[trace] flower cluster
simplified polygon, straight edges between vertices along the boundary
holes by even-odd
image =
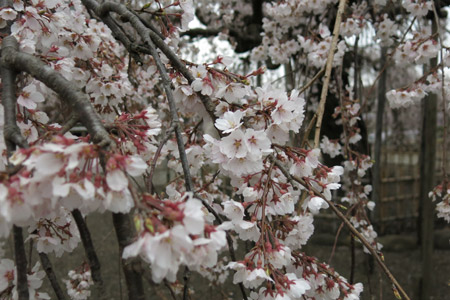
[[[443,219],[450,223],[450,185],[448,182],[446,191],[443,187],[443,183],[437,186],[429,193],[429,197],[434,201],[438,200],[436,199],[442,200],[436,205],[437,215],[438,217]]]
[[[67,210],[61,208],[59,214],[54,216],[50,220],[48,215],[48,219],[41,219],[37,222],[29,227],[28,230],[30,234],[28,238],[32,238],[36,244],[36,248],[38,252],[48,253],[55,252],[56,257],[60,257],[65,252],[70,252],[77,247],[80,240],[79,232],[73,219]]]
[[[314,233],[313,217],[334,203],[333,193],[343,185],[352,223],[377,251],[382,247],[376,241],[377,235],[367,218],[366,209],[372,210],[375,204],[369,200],[371,186],[363,183],[363,178],[373,163],[370,157],[356,150],[362,138],[360,100],[331,80],[330,91],[341,101],[333,116],[343,128],[342,136],[331,139],[324,136],[320,145],[310,145],[306,133],[302,143],[292,142],[292,135],[299,137],[305,116],[306,98],[310,101],[309,109],[315,109],[318,85],[312,81],[310,91],[293,89],[287,93],[269,84],[258,87],[250,87],[251,76],[262,75],[264,67],[245,76],[231,72],[230,58],[219,55],[211,63],[197,64],[182,60],[183,67],[169,55],[161,55],[174,89],[174,104],[167,89],[160,89],[161,68],[156,67],[157,57],[145,56],[149,46],[137,34],[128,36],[134,50],[130,55],[112,36],[111,30],[99,20],[91,18],[79,0],[14,1],[11,7],[0,9],[0,29],[12,21],[11,32],[19,41],[21,51],[35,55],[88,95],[114,142],[107,151],[91,143],[90,136],[57,135],[62,126],[49,121],[62,123],[67,115],[55,113],[60,99],[42,83],[24,75],[18,81],[17,118],[19,128],[31,146],[14,152],[10,160],[17,173],[4,173],[0,187],[0,236],[7,236],[12,225],[27,226],[39,252],[60,254],[77,247],[79,234],[68,212],[77,208],[84,214],[108,210],[114,213],[128,213],[134,208],[134,220],[138,233],[135,241],[124,249],[123,258],[139,256],[149,263],[154,282],[175,281],[180,266],[186,266],[219,283],[224,282],[231,269],[234,273],[233,283],[252,289],[251,299],[358,299],[363,287],[359,284],[351,285],[330,267],[299,251]],[[236,44],[236,51],[247,51],[254,62],[266,61],[276,68],[278,64],[300,68],[307,79],[324,67],[331,48],[332,36],[326,20],[339,0],[311,1],[303,0],[263,1],[260,19],[245,27],[255,11],[252,1],[158,0],[139,6],[134,12],[147,14],[167,48],[157,47],[166,54],[184,47],[180,33],[189,29],[188,25],[196,13],[203,23],[210,23]],[[365,0],[345,10],[332,66],[342,66],[345,52],[358,51],[357,41],[365,28],[376,28],[375,40],[382,46],[392,46],[402,27],[399,20],[387,15],[376,15],[388,1],[376,0],[373,7]],[[405,35],[390,56],[398,65],[421,64],[438,54],[438,44],[427,28],[419,26],[420,31]],[[392,107],[405,107],[438,90],[443,82],[443,74],[434,71],[408,87],[388,92],[387,97]],[[85,299],[90,296],[91,274],[87,265],[71,272],[66,283],[69,296],[73,299]],[[227,243],[234,238],[253,243],[240,261],[219,260],[218,256]],[[15,295],[16,272],[11,261],[3,260],[0,264],[0,294]],[[411,16],[422,18],[433,8],[431,2],[407,0],[400,4]],[[152,179],[157,163],[167,162],[169,182],[164,193],[153,187]],[[41,273],[34,269],[29,276],[31,294],[37,298],[46,296],[35,291],[40,285]],[[342,166],[327,166],[322,163],[321,153],[334,157],[341,155],[346,159]],[[241,49],[240,32],[259,43],[254,49]],[[448,191],[438,206],[439,215],[449,220]],[[0,141],[0,171],[5,171],[6,146]],[[177,141],[171,138],[172,130],[176,126]],[[126,32],[133,30],[128,24],[121,24]],[[294,87],[301,86],[293,75]],[[433,195],[443,194],[437,187]]]
[[[87,264],[83,264],[81,267],[76,270],[69,270],[68,275],[69,279],[64,281],[66,285],[67,293],[70,299],[77,300],[85,300],[90,298],[91,294],[89,289],[93,282],[91,276],[91,272],[89,267]]]
[[[146,170],[147,164],[137,155],[106,154],[106,166],[105,170],[106,176],[101,172],[100,159],[100,152],[97,146],[87,143],[81,139],[75,139],[62,136],[55,136],[51,142],[16,151],[11,158],[11,162],[17,166],[22,166],[19,172],[0,184],[0,200],[2,204],[2,224],[27,224],[34,219],[38,220],[42,218],[52,219],[56,215],[48,214],[61,206],[70,210],[77,208],[86,214],[98,209],[103,210],[107,209],[114,212],[128,212],[134,205],[128,186],[127,174],[131,176],[139,176]],[[5,226],[2,231],[3,236],[8,234],[8,226]],[[59,221],[66,222],[65,217]]]
[[[3,299],[18,299],[17,284],[17,271],[13,261],[9,259],[0,259],[0,297]],[[27,275],[29,299],[38,300],[46,300],[51,299],[47,293],[38,292],[38,289],[42,286],[43,280],[45,276],[45,272],[40,270],[40,264],[38,261],[35,265]]]
[[[154,215],[151,211],[135,216],[135,223],[139,233],[138,239],[124,249],[123,258],[133,257],[138,255],[151,264],[152,276],[153,280],[158,283],[165,278],[171,282],[176,281],[176,275],[180,265],[185,265],[193,269],[198,269],[202,267],[213,268],[217,263],[218,253],[226,244],[225,231],[208,223],[207,214],[200,200],[193,198],[191,194],[187,193],[181,197],[177,194],[171,199],[160,200],[148,195],[144,195],[144,203],[160,213]]]

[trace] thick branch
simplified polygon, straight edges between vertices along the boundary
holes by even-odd
[[[40,261],[41,259],[42,266],[51,284],[56,296],[58,300],[64,300],[66,299],[65,294],[61,288],[54,272],[50,261],[46,253],[39,253]]]
[[[16,73],[11,69],[1,65],[2,87],[2,103],[4,107],[4,137],[7,148],[8,156],[10,156],[17,146],[28,148],[27,142],[21,134],[16,122],[16,102],[15,83]],[[22,228],[13,225],[14,247],[15,262],[17,267],[17,288],[19,300],[27,300],[29,296],[27,274],[27,262],[23,238],[22,232]],[[2,47],[2,57],[4,53],[4,51]]]
[[[61,99],[68,102],[79,116],[85,126],[86,126],[94,141],[103,147],[107,147],[114,144],[113,143],[95,111],[88,96],[57,72],[36,57],[32,55],[18,51],[18,42],[14,37],[8,36],[3,39],[2,54],[1,61],[2,67],[10,68],[19,71],[24,71],[43,83],[58,94]]]
[[[98,289],[99,295],[102,299],[106,299],[106,296],[102,278],[100,269],[101,269],[100,263],[97,256],[91,237],[89,230],[85,221],[80,211],[76,209],[72,211],[72,215],[77,225],[89,264],[91,271],[93,280]]]
[[[27,262],[22,232],[22,228],[17,226],[13,226],[14,243],[14,247],[15,259],[17,270],[17,282],[18,300],[28,300],[29,298],[28,282],[27,277]]]
[[[25,139],[21,134],[21,132],[16,122],[16,86],[15,82],[16,74],[13,70],[3,66],[1,67],[2,89],[2,103],[4,107],[4,136],[8,151],[13,152],[16,146],[19,146],[23,148],[27,148],[28,147],[27,143]],[[3,56],[3,50],[2,53]]]
[[[142,278],[141,274],[136,271],[140,269],[140,260],[137,258],[132,258],[127,260],[121,259],[122,266],[127,284],[128,292],[128,299],[134,299],[141,300],[145,299]],[[116,213],[118,214],[113,214],[113,222],[117,237],[119,245],[119,251],[121,258],[122,256],[123,249],[134,241],[136,235],[133,224],[131,222],[128,214]]]

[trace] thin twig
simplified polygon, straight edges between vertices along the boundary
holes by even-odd
[[[351,223],[339,209],[335,205],[332,201],[326,199],[326,198],[323,194],[313,187],[309,187],[303,179],[296,176],[290,174],[286,169],[279,161],[275,160],[275,164],[289,181],[294,181],[302,185],[302,186],[310,188],[313,193],[327,202],[329,206],[338,217],[344,222],[347,227],[359,240],[365,246],[375,259],[381,268],[392,283],[398,290],[402,297],[407,300],[411,300],[409,297],[390,271],[385,264],[378,253],[362,235]]]
[[[153,192],[153,185],[152,181],[156,167],[157,161],[164,146],[170,138],[171,135],[174,130],[174,126],[171,126],[166,132],[164,137],[159,144],[152,161],[150,168],[150,172],[147,178],[147,189],[150,194],[154,193]]]
[[[69,131],[77,124],[79,120],[79,116],[76,113],[72,112],[68,120],[67,121],[60,130],[59,134],[63,135]]]
[[[328,260],[328,264],[331,265],[331,262],[334,256],[338,241],[340,234],[344,226],[344,222],[341,222],[340,226],[339,226],[337,231],[336,234],[333,246],[332,251]],[[354,208],[356,206],[352,206],[347,212],[345,216],[347,218],[351,212]]]
[[[307,90],[318,78],[320,78],[325,71],[325,70],[323,67],[320,71],[315,74],[313,78],[300,89],[299,94],[301,94]]]
[[[190,271],[188,267],[186,266],[185,266],[183,278],[184,280],[183,296],[183,300],[187,300],[190,298],[189,295],[189,289],[190,275]]]
[[[340,0],[335,22],[332,41],[330,47],[326,64],[324,79],[319,105],[316,113],[317,119],[315,130],[314,148],[317,148],[319,146],[320,134],[322,122],[328,90],[334,58],[334,53],[337,46],[339,35],[342,16],[344,12],[346,0]]]
[[[261,237],[262,241],[264,241],[265,234],[265,219],[266,219],[265,215],[265,211],[267,198],[267,194],[268,194],[271,177],[272,170],[275,163],[275,161],[272,157],[272,162],[268,171],[267,176],[267,180],[266,184],[264,188],[262,199],[263,200],[262,207],[261,227]],[[265,247],[265,243],[263,242],[262,244],[263,248]]]
[[[303,137],[300,148],[304,148],[305,145],[308,140],[310,133],[314,125],[315,121],[318,115],[314,114],[308,125],[308,126],[303,136]]]
[[[169,292],[174,300],[177,300],[176,295],[174,291],[167,280],[165,278],[164,281],[163,280],[165,286],[166,286],[169,291]]]

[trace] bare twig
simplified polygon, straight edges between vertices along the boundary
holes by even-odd
[[[365,246],[375,259],[381,268],[392,283],[398,290],[401,296],[406,300],[410,300],[409,296],[408,296],[404,290],[387,267],[378,253],[362,235],[351,223],[339,209],[335,205],[332,201],[327,200],[323,194],[313,187],[309,187],[313,193],[327,202],[329,206],[333,211],[344,223],[354,236],[356,236],[359,240]],[[275,164],[289,181],[294,181],[300,184],[305,187],[309,186],[306,183],[303,179],[296,176],[291,175],[286,169],[279,161],[275,160]]]
[[[325,69],[321,69],[320,71],[315,74],[313,78],[300,89],[299,94],[301,94],[307,90],[318,78],[320,78],[325,71]]]
[[[324,112],[326,99],[327,97],[329,84],[333,65],[334,55],[335,49],[336,49],[339,36],[341,20],[346,4],[346,0],[340,0],[335,22],[332,41],[330,47],[327,60],[324,78],[319,105],[316,113],[317,119],[315,130],[314,148],[317,148],[319,145],[321,125]]]
[[[169,139],[174,129],[172,125],[166,132],[164,137],[159,144],[152,161],[150,168],[150,172],[147,178],[147,189],[150,194],[154,193],[153,192],[153,185],[152,181],[156,167],[157,161],[162,150],[162,149]]]
[[[77,225],[89,264],[91,271],[93,280],[98,289],[99,295],[102,299],[107,299],[102,278],[100,269],[101,269],[100,263],[97,256],[91,237],[89,230],[85,221],[81,213],[78,209],[72,210],[72,215]]]
[[[169,291],[171,295],[174,300],[177,300],[176,295],[172,288],[167,280],[163,279],[165,280],[163,281],[165,286],[166,286]]]
[[[63,135],[67,132],[71,130],[78,122],[79,121],[79,117],[76,113],[72,112],[69,118],[65,124],[64,124],[59,133],[62,135]]]
[[[39,253],[40,260],[43,268],[46,273],[47,277],[49,280],[53,289],[58,300],[64,300],[66,299],[65,294],[61,288],[54,272],[50,261],[47,255],[48,254],[41,252],[43,253]]]

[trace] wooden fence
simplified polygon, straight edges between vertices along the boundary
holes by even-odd
[[[380,200],[375,210],[376,212],[370,216],[373,224],[375,225],[379,234],[384,234],[410,232],[417,229],[419,212],[420,174],[420,154],[418,145],[412,145],[401,149],[383,146],[382,150],[381,161],[381,172]],[[336,230],[339,226],[340,222],[329,209],[318,215],[318,219],[326,219],[326,222],[320,222],[319,227],[326,231],[330,230]],[[442,172],[442,145],[438,141],[436,157],[436,184],[441,180]],[[447,172],[450,172],[450,164],[447,158]],[[450,156],[450,151],[447,155]]]
[[[409,148],[397,149],[386,147],[382,148],[381,169],[381,180],[380,203],[377,203],[378,207],[378,214],[373,222],[378,224],[380,233],[401,232],[416,228],[417,224],[417,218],[419,214],[420,172],[420,154],[417,146],[410,146]],[[441,180],[442,174],[442,157],[443,155],[442,142],[438,142],[436,156],[436,184]],[[447,170],[450,170],[450,165],[447,160]]]

